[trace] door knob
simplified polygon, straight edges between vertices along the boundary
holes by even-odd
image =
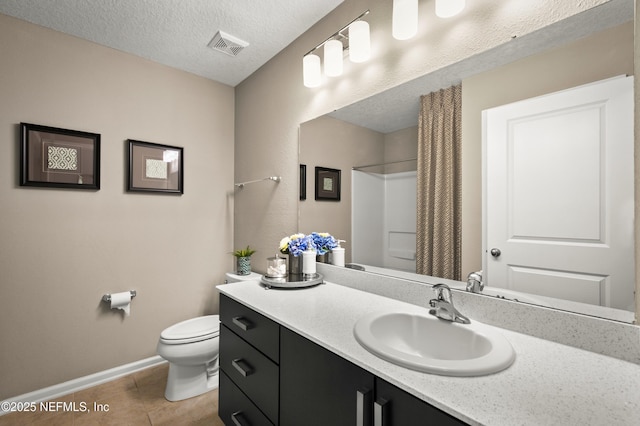
[[[490,253],[494,258],[498,258],[501,254],[501,253],[500,249],[496,248],[492,248],[490,251]]]

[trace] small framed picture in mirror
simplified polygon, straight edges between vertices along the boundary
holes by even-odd
[[[330,201],[340,201],[341,175],[341,170],[322,167],[315,167],[315,200]]]

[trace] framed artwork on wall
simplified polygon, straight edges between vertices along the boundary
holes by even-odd
[[[20,123],[20,186],[53,187],[59,188],[100,190],[100,134],[86,132],[52,127],[27,123]]]
[[[322,167],[315,167],[315,200],[340,201],[340,183],[341,170]]]
[[[128,183],[127,190],[131,192],[148,192],[178,194],[183,194],[183,148],[129,139],[128,144]]]

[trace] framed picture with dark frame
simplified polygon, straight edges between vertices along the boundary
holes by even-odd
[[[299,199],[302,200],[306,200],[306,165],[304,164],[300,164],[300,174],[299,178],[300,192]]]
[[[340,192],[341,184],[340,180],[341,174],[341,170],[322,167],[315,167],[315,200],[340,201]]]
[[[100,134],[52,127],[27,123],[20,123],[20,186],[52,187],[59,188],[100,190]]]
[[[183,149],[184,148],[128,139],[128,183],[127,190],[131,192],[148,192],[178,194],[183,194]]]

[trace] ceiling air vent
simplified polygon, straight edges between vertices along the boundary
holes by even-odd
[[[208,46],[213,49],[224,53],[231,56],[237,56],[243,49],[249,45],[249,43],[239,39],[221,31],[218,31],[211,41],[209,42]]]

